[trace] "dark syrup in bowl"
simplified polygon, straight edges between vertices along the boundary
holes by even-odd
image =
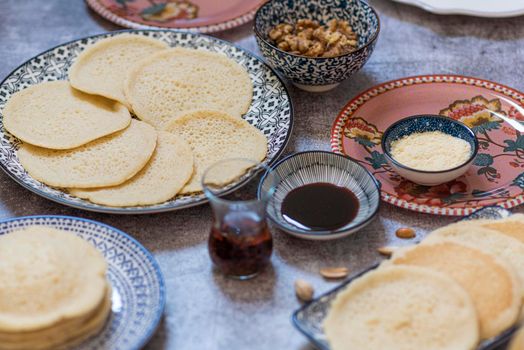
[[[294,189],[287,194],[282,203],[281,212],[284,219],[289,223],[301,229],[313,231],[333,231],[345,226],[354,220],[359,210],[359,201],[356,195],[351,191],[345,187],[341,187],[328,183],[312,183]]]

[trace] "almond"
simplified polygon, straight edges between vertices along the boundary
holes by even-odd
[[[296,294],[299,299],[305,302],[312,300],[314,294],[314,290],[311,284],[306,281],[301,279],[297,279],[294,284]]]
[[[327,267],[329,268],[324,268],[320,269],[320,273],[324,278],[331,279],[338,279],[346,277],[349,273],[349,269],[345,267]]]
[[[406,239],[410,239],[415,237],[416,235],[415,230],[411,228],[407,227],[405,227],[397,229],[395,233],[398,238]]]
[[[394,246],[385,246],[377,249],[377,251],[381,254],[385,256],[391,256],[398,247]]]

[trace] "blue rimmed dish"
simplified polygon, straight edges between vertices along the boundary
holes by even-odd
[[[335,153],[323,151],[308,151],[293,154],[281,160],[271,168],[261,180],[258,191],[259,197],[268,191],[275,191],[268,203],[267,212],[268,216],[277,227],[290,234],[297,237],[312,240],[330,240],[345,237],[361,229],[371,222],[378,211],[380,200],[379,182],[362,166],[348,157]],[[352,221],[340,228],[332,231],[310,230],[293,225],[284,218],[281,211],[282,203],[289,192],[299,187],[315,183],[327,183],[348,189],[356,195],[359,204],[359,208],[356,216]],[[269,172],[272,176],[272,181],[268,181]]]
[[[382,137],[381,144],[387,161],[396,172],[404,178],[421,185],[433,186],[451,181],[463,175],[470,167],[474,161],[479,149],[478,141],[473,130],[464,124],[456,120],[450,118],[437,115],[417,115],[401,119],[394,123],[386,129]],[[469,143],[471,147],[471,151],[467,160],[461,164],[452,168],[438,171],[431,171],[415,169],[407,166],[396,160],[391,153],[391,146],[393,142],[414,133],[432,132],[439,131],[448,135],[459,138]]]
[[[142,348],[154,334],[162,317],[165,303],[165,289],[163,277],[157,262],[151,254],[137,241],[125,233],[110,226],[94,221],[80,218],[65,216],[30,216],[0,220],[0,235],[8,234],[14,231],[30,226],[46,226],[69,232],[76,235],[90,243],[104,255],[108,265],[107,275],[112,287],[112,306],[109,318],[104,327],[97,335],[86,340],[75,349],[79,350],[98,349],[108,349],[137,350]]]
[[[366,2],[362,0],[270,0],[260,7],[255,16],[254,31],[259,48],[270,65],[279,73],[301,89],[313,92],[321,92],[331,90],[362,68],[373,52],[380,30],[380,22],[377,12]],[[275,26],[282,23],[294,23],[300,19],[306,19],[315,20],[324,25],[331,19],[348,21],[358,36],[358,46],[356,50],[339,56],[326,58],[320,57],[309,57],[292,54],[281,50],[273,45],[268,36],[270,30]]]

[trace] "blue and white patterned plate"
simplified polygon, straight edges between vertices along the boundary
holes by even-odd
[[[247,70],[253,83],[253,100],[250,108],[243,118],[263,132],[268,139],[268,154],[264,164],[269,165],[275,162],[285,148],[292,130],[293,110],[290,98],[285,86],[271,68],[258,58],[244,50],[226,41],[199,34],[166,30],[131,30],[98,35],[76,40],[53,48],[29,60],[13,71],[0,85],[0,167],[19,184],[41,196],[62,204],[86,210],[118,214],[143,214],[176,210],[202,204],[208,202],[203,194],[179,196],[162,204],[138,207],[117,208],[94,204],[88,201],[71,196],[62,190],[50,187],[34,179],[28,175],[19,162],[16,153],[21,142],[4,129],[2,112],[8,99],[16,92],[35,84],[46,81],[67,80],[69,69],[77,56],[86,48],[99,40],[124,32],[128,32],[158,39],[164,41],[170,45],[198,49],[203,49],[224,54],[238,63]],[[240,185],[232,186],[231,190],[237,189]]]
[[[292,319],[293,325],[302,333],[320,350],[331,350],[325,337],[322,324],[328,312],[331,303],[340,291],[355,279],[376,268],[377,264],[351,277],[337,287],[318,297],[302,307],[293,314]],[[510,216],[512,213],[502,207],[494,206],[483,208],[464,218],[461,220],[486,219],[501,219]],[[512,334],[517,330],[515,326],[492,339],[482,342],[477,350],[493,350],[510,339]]]
[[[95,349],[128,350],[141,349],[154,333],[162,316],[165,302],[165,288],[162,274],[158,265],[153,256],[137,241],[125,233],[107,225],[86,219],[64,216],[31,216],[4,220],[0,221],[0,235],[7,234],[22,228],[35,225],[47,226],[67,231],[80,237],[94,245],[104,256],[108,264],[108,277],[112,287],[112,311],[109,319],[102,331],[96,336],[85,341],[76,349],[81,350]]]

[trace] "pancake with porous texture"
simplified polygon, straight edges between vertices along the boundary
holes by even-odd
[[[87,188],[119,185],[132,177],[144,167],[151,157],[156,146],[157,135],[153,127],[143,122],[132,120],[130,126],[123,131],[98,139],[87,144],[71,150],[51,150],[34,146],[27,144],[23,144],[18,151],[18,157],[25,170],[34,178],[50,186],[63,187],[74,187]]]
[[[89,243],[73,234],[45,226],[33,226],[0,236],[0,332],[7,333],[32,331],[50,327],[64,321],[81,317],[95,309],[100,305],[106,293],[107,287],[106,273],[107,265],[102,254]]]
[[[253,88],[251,80],[246,70],[234,61],[222,54],[206,51],[181,48],[177,48],[157,53],[143,60],[135,65],[128,76],[124,87],[126,99],[130,102],[132,110],[139,118],[161,129],[169,120],[193,110],[219,110],[236,117],[240,116],[248,111],[252,100]]]
[[[157,146],[151,160],[137,175],[120,185],[112,187],[89,189],[68,189],[71,194],[82,198],[86,198],[94,203],[113,206],[126,206],[147,205],[161,203],[174,197],[183,187],[191,177],[193,172],[193,155],[191,149],[184,140],[168,132],[159,131],[158,135]]]
[[[522,291],[516,274],[510,265],[495,256],[484,251],[449,240],[443,240],[423,244],[395,251],[390,261],[385,262],[383,266],[398,265],[405,265],[429,268],[446,274],[452,278],[467,291],[473,300],[480,323],[480,335],[482,339],[488,339],[497,335],[511,326],[516,322],[520,311],[522,300]]]
[[[523,243],[512,237],[503,234],[497,231],[480,226],[474,221],[464,221],[443,227],[434,231],[424,239],[423,244],[445,239],[450,239],[466,245],[470,245],[474,247],[499,257],[503,259],[512,266],[513,270],[519,279],[522,291],[524,294],[524,243]]]
[[[262,161],[267,155],[267,140],[262,132],[242,119],[234,117],[224,113],[215,111],[196,111],[179,117],[166,124],[166,130],[185,139],[193,150],[195,160],[193,177],[180,193],[184,194],[202,191],[201,179],[206,169],[218,161],[230,158],[244,158],[256,161]],[[239,162],[238,167],[234,165],[223,169],[222,175],[218,174],[214,180],[215,185],[226,185],[245,173],[247,169],[245,162]]]
[[[167,44],[161,41],[140,35],[128,34],[120,34],[101,40],[90,46],[77,57],[70,69],[69,78],[73,87],[79,90],[92,94],[100,95],[120,102],[125,105],[130,106],[124,95],[124,81],[131,68],[136,62],[157,52],[165,50],[169,48]]]
[[[524,327],[523,327],[517,331],[513,337],[509,346],[508,350],[524,350]]]
[[[47,327],[37,331],[8,333],[0,332],[0,350],[44,350],[51,349],[55,350],[62,349],[69,349],[101,331],[111,311],[111,289],[108,285],[107,291],[104,298],[100,304],[95,310],[83,317],[71,320],[63,321],[51,327]]]
[[[57,81],[53,82],[46,82],[31,86],[14,94],[8,101],[3,111],[3,124],[7,131],[23,141],[33,145],[53,149],[71,149],[126,128],[131,120],[130,114],[124,105],[99,96],[90,95],[73,89],[67,81]]]
[[[512,237],[524,243],[524,214],[514,214],[507,218],[498,220],[476,220],[477,224],[483,227],[499,231],[501,233]]]
[[[448,276],[425,268],[401,266],[376,269],[353,281],[342,291],[338,294],[332,303],[324,323],[324,332],[332,350],[375,350],[379,349],[398,350],[471,350],[475,348],[479,340],[478,322],[473,303],[467,292]]]

